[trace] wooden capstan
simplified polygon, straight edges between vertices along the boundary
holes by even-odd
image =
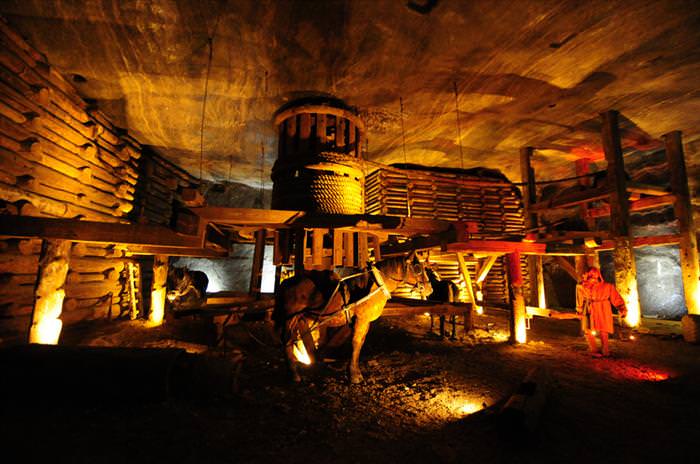
[[[302,101],[285,106],[277,112],[274,121],[279,130],[278,158],[272,169],[273,190],[272,195],[272,209],[286,209],[335,214],[360,214],[364,212],[364,175],[360,165],[361,157],[361,143],[364,126],[355,112],[340,101],[334,100],[321,103]]]

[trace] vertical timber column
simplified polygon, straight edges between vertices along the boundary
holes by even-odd
[[[305,253],[306,237],[306,233],[305,229],[302,228],[294,230],[294,274],[299,275],[303,273],[305,268],[304,265]]]
[[[523,279],[520,258],[520,252],[512,252],[507,255],[507,271],[509,284],[513,297],[511,301],[510,336],[510,343],[524,343],[527,341],[526,326],[526,310],[523,292]]]
[[[34,305],[31,318],[31,324],[29,332],[29,343],[52,344],[57,344],[62,328],[61,314],[65,293],[64,287],[69,268],[69,263],[71,247],[71,242],[64,240],[45,240],[42,244],[42,248],[39,263]]]
[[[165,308],[166,289],[168,270],[168,256],[162,255],[155,255],[153,266],[153,278],[151,290],[151,305],[149,313],[149,322],[153,325],[159,325],[163,323]]]
[[[638,326],[641,320],[641,315],[637,284],[635,258],[630,233],[629,203],[627,198],[626,185],[626,178],[618,124],[618,112],[612,110],[601,114],[602,120],[602,139],[607,165],[607,182],[610,189],[610,226],[612,237],[615,243],[613,253],[616,287],[626,304],[628,311],[626,318],[627,325],[634,327]]]
[[[531,160],[535,150],[531,147],[522,147],[520,150],[520,157],[521,175],[523,184],[523,198],[525,222],[526,231],[538,227],[538,220],[537,215],[530,212],[530,206],[536,202],[536,189],[534,169],[531,166]],[[530,293],[529,298],[532,305],[537,301],[537,306],[541,308],[546,308],[542,260],[542,256],[530,256],[527,258],[530,278]]]
[[[698,249],[691,200],[688,186],[688,182],[681,135],[681,131],[674,131],[663,135],[670,172],[671,184],[672,191],[675,196],[674,211],[679,223],[679,230],[680,238],[679,243],[681,267],[685,299],[689,315],[700,315],[700,275]]]
[[[255,232],[255,244],[249,289],[249,295],[260,298],[265,247],[266,229],[260,229]]]
[[[594,250],[590,250],[585,248],[586,255],[575,255],[575,260],[576,270],[579,277],[591,267],[600,267],[598,253]],[[590,170],[591,158],[582,158],[575,161],[575,168],[576,176],[585,176],[591,172]],[[588,230],[594,231],[596,228],[595,218],[590,218],[588,211],[590,206],[586,203],[582,203],[579,208],[581,216],[585,219]],[[586,177],[579,177],[578,184],[583,188],[590,188],[592,185],[592,178],[588,176]]]

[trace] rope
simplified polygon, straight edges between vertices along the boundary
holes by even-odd
[[[206,75],[202,107],[202,114],[200,128],[200,149],[199,172],[199,180],[201,183],[203,170],[203,158],[204,136],[204,132],[206,108],[208,93],[208,89],[213,53],[213,35],[207,38],[209,50]],[[217,19],[217,26],[218,24],[218,17]]]
[[[461,128],[459,110],[458,94],[458,90],[456,80],[453,83],[455,98],[456,116],[458,135],[458,142],[460,157],[460,167],[464,170],[463,155],[463,148],[461,142]]]

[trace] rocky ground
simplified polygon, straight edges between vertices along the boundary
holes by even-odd
[[[124,395],[124,403],[100,406],[33,408],[5,411],[0,431],[4,454],[19,462],[55,461],[60,462],[261,462],[265,463],[550,462],[694,462],[700,428],[700,347],[687,344],[672,330],[656,328],[650,333],[636,333],[636,341],[612,341],[614,357],[602,360],[589,356],[575,321],[534,319],[527,344],[515,347],[506,343],[506,313],[495,312],[476,318],[476,328],[469,336],[450,341],[428,334],[429,320],[424,316],[405,319],[383,318],[372,326],[361,359],[366,381],[360,385],[347,384],[344,353],[323,365],[306,370],[303,385],[289,385],[281,356],[263,323],[242,324],[228,331],[229,349],[212,351],[202,344],[181,340],[182,325],[149,330],[135,323],[111,324],[100,334],[81,341],[95,345],[176,346],[221,357],[244,356],[236,394],[231,396],[172,399],[163,403],[134,405],[129,399],[138,395],[138,385]],[[549,371],[551,392],[534,433],[509,435],[500,430],[498,411],[533,366]]]

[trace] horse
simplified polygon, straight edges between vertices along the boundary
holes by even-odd
[[[184,267],[173,267],[169,269],[167,280],[167,287],[168,291],[167,296],[168,300],[175,309],[183,307],[188,307],[203,304],[206,300],[206,291],[209,280],[205,272],[199,271],[194,271]]]
[[[348,368],[350,382],[356,384],[363,381],[363,376],[359,366],[359,356],[371,323],[380,317],[384,307],[392,292],[401,284],[405,283],[413,286],[423,293],[432,292],[423,264],[411,253],[408,258],[403,256],[388,258],[371,265],[369,270],[350,279],[351,284],[346,285],[334,271],[307,271],[282,281],[275,295],[275,304],[273,312],[275,327],[279,330],[289,371],[294,382],[301,381],[294,352],[295,344],[302,340],[309,355],[309,362],[313,362],[313,352],[315,345],[312,335],[312,331],[321,327],[341,327],[345,325],[352,325],[352,353]]]
[[[457,301],[459,290],[457,284],[450,280],[441,280],[436,272],[430,268],[426,268],[426,272],[433,290],[431,294],[428,296],[428,300],[431,300],[451,303]],[[450,321],[452,328],[451,339],[455,339],[456,335],[456,316],[451,314]],[[445,315],[439,315],[440,327],[440,336],[445,337]],[[433,326],[433,314],[430,315],[431,323],[430,331],[432,334]]]

